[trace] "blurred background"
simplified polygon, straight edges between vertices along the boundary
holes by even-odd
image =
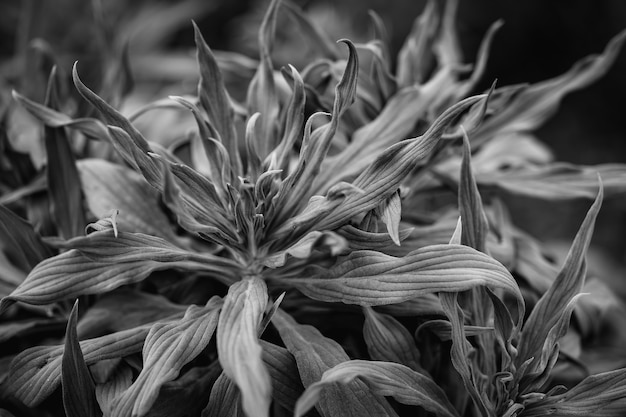
[[[121,0],[0,0],[0,111],[10,100],[10,90],[14,88],[33,99],[42,101],[45,81],[41,68],[46,65],[45,56],[54,57],[62,73],[69,75],[72,63],[78,59],[82,78],[90,87],[106,81],[106,60],[128,47],[136,100],[140,101],[193,92],[197,80],[191,19],[198,23],[208,43],[214,50],[239,52],[251,58],[250,62],[238,60],[232,64],[254,72],[257,50],[257,30],[268,2],[248,0],[125,1]],[[541,81],[567,71],[575,61],[587,55],[601,52],[611,38],[626,27],[626,3],[622,0],[461,0],[457,19],[461,45],[467,62],[473,62],[482,38],[492,22],[502,18],[505,24],[496,35],[485,75],[477,90],[484,90],[497,78],[500,86]],[[615,65],[604,78],[590,87],[566,96],[559,112],[537,132],[537,136],[552,148],[558,160],[582,164],[626,162],[626,130],[624,101],[626,97],[626,51],[622,51]],[[356,41],[367,40],[372,34],[367,9],[376,10],[388,29],[394,55],[399,50],[425,0],[293,0],[334,39],[346,37]],[[591,202],[580,201],[564,204],[510,201],[514,208],[514,220],[542,239],[570,241]],[[605,202],[596,230],[595,244],[606,259],[603,267],[619,269],[626,261],[626,196]],[[309,51],[289,29],[287,20],[285,25],[278,24],[275,64],[282,65],[306,60]],[[229,79],[230,85],[245,91],[243,80]],[[224,54],[221,61],[229,63],[229,56]]]

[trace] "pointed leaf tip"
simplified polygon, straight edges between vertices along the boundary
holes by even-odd
[[[76,300],[68,321],[66,333],[65,347],[62,360],[62,395],[65,412],[68,417],[98,417],[102,415],[96,399],[95,390],[95,386],[90,373],[85,362],[81,348],[78,339],[76,327],[78,311],[78,300]]]

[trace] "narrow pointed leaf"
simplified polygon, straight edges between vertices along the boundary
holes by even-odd
[[[288,315],[279,309],[272,320],[288,350],[295,358],[303,385],[307,388],[321,379],[324,371],[350,359],[341,346],[333,340],[325,337],[314,327],[307,325],[300,325]],[[364,416],[396,416],[396,414],[384,398],[374,393],[361,381],[356,380],[344,385],[335,384],[326,389],[317,404],[317,409],[323,417]]]
[[[198,27],[194,22],[194,28],[197,59],[200,70],[200,80],[198,86],[198,96],[202,107],[208,115],[211,122],[219,133],[221,141],[227,150],[230,158],[230,163],[236,173],[241,173],[241,165],[239,157],[238,144],[234,124],[234,112],[231,105],[231,102],[225,87],[222,75],[212,51],[206,43]]]
[[[440,116],[422,136],[400,142],[388,148],[370,165],[357,178],[352,184],[356,187],[363,190],[363,194],[349,196],[343,204],[336,209],[319,224],[318,228],[335,228],[344,224],[355,215],[366,212],[377,206],[399,188],[406,175],[420,163],[424,162],[432,153],[445,130],[461,113],[482,100],[487,96],[482,95],[468,98],[458,103],[447,110]]]
[[[341,363],[324,372],[320,381],[309,386],[298,401],[294,415],[298,417],[302,416],[319,400],[321,391],[326,387],[332,386],[336,383],[345,384],[358,378],[366,383],[369,388],[375,393],[382,396],[392,396],[400,403],[420,406],[427,411],[439,416],[454,417],[459,415],[449,401],[444,392],[432,379],[399,363],[356,360]]]
[[[62,393],[64,409],[68,417],[96,417],[102,415],[96,399],[94,383],[83,357],[76,330],[76,324],[78,312],[78,300],[71,311],[66,333],[66,339],[62,359]]]
[[[195,358],[208,344],[212,337],[217,324],[220,302],[219,298],[212,298],[205,307],[190,306],[182,319],[178,322],[158,323],[152,326],[143,347],[143,368],[139,375],[128,390],[116,398],[112,407],[113,415],[121,417],[129,416],[138,417],[145,416],[156,400],[160,389],[167,382],[174,380],[180,372],[183,366]]]
[[[463,156],[460,179],[459,190],[459,206],[461,217],[463,223],[461,243],[474,248],[482,252],[486,252],[486,242],[488,230],[488,222],[484,210],[481,197],[472,172],[472,166],[470,158],[471,152],[469,138],[464,131],[463,146]]]
[[[525,323],[519,347],[518,365],[533,357],[537,360],[540,356],[547,335],[560,319],[567,306],[583,287],[586,273],[586,263],[585,256],[592,237],[595,221],[601,206],[603,195],[603,189],[601,185],[595,201],[589,210],[576,236],[561,270],[552,285],[535,306]]]
[[[399,191],[395,191],[383,204],[382,215],[382,220],[387,227],[387,231],[395,244],[400,247],[399,225],[401,218],[401,200]]]
[[[225,374],[235,383],[241,392],[243,410],[250,416],[269,416],[269,411],[271,400],[271,380],[267,369],[262,360],[262,350],[258,337],[258,330],[268,302],[267,289],[265,282],[258,277],[245,278],[230,287],[220,315],[217,333],[217,346],[219,359]]]
[[[23,271],[28,272],[41,261],[49,257],[54,253],[43,243],[40,236],[27,221],[23,219],[4,206],[0,204],[0,246],[6,254],[8,259]]]
[[[366,306],[372,306],[397,303],[433,292],[459,292],[483,285],[494,288],[501,288],[521,300],[521,293],[514,279],[505,267],[492,258],[471,248],[458,245],[432,245],[415,251],[402,258],[397,258],[372,251],[354,251],[329,270],[313,266],[308,270],[311,277],[290,279],[290,283],[311,298],[329,302],[341,302]]]

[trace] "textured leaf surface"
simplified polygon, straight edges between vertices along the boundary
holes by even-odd
[[[139,375],[130,388],[117,398],[112,407],[112,414],[121,417],[127,416],[140,417],[146,415],[154,403],[163,384],[176,378],[184,365],[194,359],[208,344],[212,337],[217,325],[220,301],[218,298],[212,298],[205,307],[190,306],[182,319],[176,322],[157,323],[152,326],[147,336],[143,349],[143,368]]]
[[[202,412],[202,417],[220,417],[224,416],[233,417],[242,417],[245,415],[242,410],[241,405],[241,395],[237,386],[223,371],[216,381],[211,390],[208,404]],[[255,415],[251,413],[248,417]]]
[[[96,399],[94,383],[83,357],[76,330],[76,324],[78,312],[78,300],[71,311],[67,327],[65,344],[62,359],[62,395],[64,408],[68,417],[96,417],[102,415]]]
[[[308,386],[296,405],[295,416],[301,416],[319,400],[322,389],[337,383],[345,384],[358,378],[364,381],[373,393],[383,396],[391,396],[401,403],[420,406],[436,415],[450,417],[459,416],[447,398],[444,392],[432,379],[405,366],[397,363],[357,360],[353,360],[341,363],[324,372],[320,381]]]
[[[223,267],[231,263],[214,255],[201,255],[186,251],[175,246],[160,238],[139,234],[120,232],[118,237],[114,237],[113,230],[96,232],[84,237],[67,242],[67,246],[70,250],[40,263],[18,288],[0,302],[0,309],[4,310],[16,300],[36,305],[47,304],[85,294],[96,294],[110,291],[120,286],[138,282],[144,279],[153,271],[171,268],[175,268],[207,272],[216,276],[226,277],[227,269]]]
[[[262,350],[258,337],[259,327],[268,302],[267,288],[265,282],[258,277],[245,278],[229,287],[219,319],[217,334],[217,346],[220,363],[225,373],[237,386],[241,392],[243,409],[248,416],[268,416],[271,399],[271,380],[267,369],[262,360]]]
[[[323,336],[318,330],[311,326],[299,324],[283,311],[278,310],[272,320],[287,348],[295,358],[302,382],[306,388],[320,380],[324,371],[350,359],[342,347],[336,342]],[[363,382],[357,380],[344,385],[332,385],[323,392],[317,404],[317,409],[324,417],[365,416],[396,416],[396,414],[385,399],[373,393]]]
[[[481,285],[503,289],[521,300],[521,294],[515,281],[506,268],[494,259],[471,248],[459,245],[432,245],[415,251],[401,258],[397,258],[372,251],[356,251],[347,256],[330,269],[312,267],[309,271],[312,278],[292,278],[289,282],[309,297],[328,302],[341,302],[366,306],[382,305],[403,302],[431,292],[459,292]]]

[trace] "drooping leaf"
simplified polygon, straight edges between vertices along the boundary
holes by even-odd
[[[194,359],[208,344],[212,337],[217,324],[219,309],[221,301],[216,297],[208,301],[205,307],[190,306],[181,320],[177,322],[156,323],[151,327],[143,347],[143,368],[136,380],[124,393],[116,398],[112,406],[112,414],[119,417],[127,416],[140,417],[145,416],[156,400],[160,389],[167,382],[174,380],[178,375],[184,365]]]
[[[278,252],[264,259],[263,264],[270,268],[277,268],[283,266],[287,260],[287,257],[290,256],[301,259],[308,259],[316,249],[322,249],[332,256],[336,256],[346,251],[348,245],[344,238],[336,233],[328,231],[321,232],[319,231],[313,231],[306,235],[292,246],[284,250]]]
[[[62,393],[64,409],[68,417],[97,417],[102,415],[96,399],[94,382],[85,362],[76,331],[76,324],[78,312],[78,301],[76,301],[70,315],[67,327],[65,344],[62,359]]]
[[[402,258],[397,258],[372,251],[354,251],[331,268],[325,269],[314,266],[309,267],[309,278],[290,278],[289,283],[311,298],[329,302],[341,302],[366,306],[373,306],[403,302],[427,293],[449,291],[457,292],[467,290],[480,285],[503,289],[521,300],[521,294],[515,281],[505,267],[492,258],[468,247],[457,245],[432,245],[415,251]]]
[[[262,350],[258,337],[259,326],[268,301],[266,282],[257,277],[245,278],[230,286],[228,294],[225,298],[217,329],[217,345],[219,360],[225,375],[235,383],[241,392],[242,408],[248,416],[269,416],[269,411],[271,400],[271,380],[267,369],[262,360]]]
[[[414,339],[410,332],[395,318],[387,314],[379,313],[368,307],[364,307],[365,319],[363,330],[363,334],[368,350],[369,355],[373,360],[382,361],[393,362],[404,365],[418,372],[424,373],[423,369],[420,363],[420,353],[417,347]]]
[[[595,201],[589,210],[576,236],[561,270],[552,285],[535,306],[525,323],[518,348],[519,354],[517,361],[518,367],[523,362],[531,358],[535,358],[535,364],[539,361],[547,336],[558,323],[563,320],[563,316],[566,312],[566,308],[579,293],[583,287],[586,273],[586,262],[585,257],[592,235],[596,218],[600,209],[603,197],[603,189],[600,183],[600,189]],[[567,318],[569,323],[569,314]]]
[[[383,250],[387,247],[395,244],[388,233],[376,233],[365,231],[351,225],[345,225],[335,232],[344,237],[348,242],[349,247],[353,250],[369,249],[372,250]],[[399,241],[401,242],[407,238],[411,233],[413,229],[406,228],[399,230],[398,235]]]
[[[367,361],[361,360],[351,360],[337,365],[325,371],[320,381],[309,385],[298,401],[294,415],[298,417],[302,416],[319,400],[322,389],[329,387],[334,387],[335,383],[346,384],[358,378],[364,381],[371,390],[378,395],[394,397],[399,403],[421,406],[426,410],[439,416],[446,416],[451,417],[458,416],[457,412],[449,401],[444,392],[432,379],[401,364],[390,362]]]
[[[25,272],[29,272],[33,268],[41,261],[53,255],[52,251],[42,242],[41,237],[26,220],[23,219],[4,206],[0,204],[0,242],[2,249],[6,254],[9,260]]]
[[[288,350],[295,358],[303,386],[308,387],[321,379],[324,371],[350,359],[341,346],[333,340],[325,337],[314,327],[307,325],[300,325],[288,315],[279,309],[272,320]],[[332,385],[325,390],[317,404],[317,409],[323,417],[364,416],[393,416],[397,415],[383,397],[375,394],[361,381],[356,380],[344,385]]]
[[[626,37],[626,32],[621,32],[610,41],[602,54],[589,56],[576,63],[567,73],[552,79],[532,85],[524,89],[503,109],[483,124],[476,133],[476,136],[491,137],[502,132],[531,130],[538,127],[554,113],[563,97],[570,92],[585,87],[600,78],[606,73],[617,57]]]
[[[224,279],[228,282],[235,278],[228,274],[233,271],[231,262],[223,258],[208,254],[198,254],[181,249],[160,238],[139,234],[120,232],[117,238],[113,236],[113,230],[90,233],[87,237],[76,238],[66,243],[67,252],[45,260],[32,270],[24,282],[9,295],[0,301],[0,313],[17,301],[38,305],[48,304],[65,299],[87,294],[95,294],[107,292],[123,285],[139,282],[154,271],[171,268],[206,272],[220,280]]]

